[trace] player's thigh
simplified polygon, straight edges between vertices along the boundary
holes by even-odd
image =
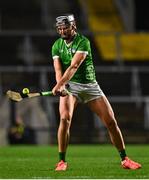
[[[71,95],[68,95],[70,96],[60,97],[59,109],[61,120],[62,118],[66,119],[64,118],[70,119],[72,118],[73,112],[77,104],[77,101],[76,97],[75,97]]]
[[[107,96],[102,96],[99,98],[89,102],[88,104],[91,110],[97,114],[103,122],[107,125],[111,121],[115,120],[114,113],[112,108],[107,98],[105,97]]]

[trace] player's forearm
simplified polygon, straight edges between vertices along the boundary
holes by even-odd
[[[73,58],[71,62],[71,65],[68,67],[60,81],[60,82],[62,85],[67,83],[74,75],[79,67],[85,59],[86,58],[86,54],[84,53],[76,53]]]
[[[55,76],[57,84],[61,79],[62,77],[63,76],[61,71],[57,71],[59,72],[56,72]]]
[[[66,84],[67,84],[67,83],[74,75],[81,64],[84,60],[86,56],[86,54],[82,53],[76,53],[73,58],[71,62],[71,64],[64,73],[60,80],[58,81],[57,82],[56,86],[54,87],[52,91],[54,95],[55,93],[56,95],[56,92],[60,90],[60,88]]]
[[[54,63],[55,76],[56,82],[59,82],[63,75],[61,63],[59,59],[60,58],[58,58],[54,60],[53,65]]]
[[[73,66],[69,66],[65,72],[60,80],[57,85],[60,86],[62,86],[66,84],[73,76],[77,70],[77,67]]]

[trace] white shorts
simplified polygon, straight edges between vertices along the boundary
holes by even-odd
[[[70,91],[73,96],[77,97],[78,101],[84,103],[88,103],[88,102],[96,99],[102,96],[104,96],[104,94],[99,85],[97,82],[89,83],[85,84],[69,81],[67,89],[69,90],[67,91]]]

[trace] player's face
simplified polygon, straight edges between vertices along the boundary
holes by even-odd
[[[62,38],[65,40],[67,40],[71,39],[74,33],[74,28],[70,25],[61,25],[57,27],[57,31],[58,33],[61,37]]]

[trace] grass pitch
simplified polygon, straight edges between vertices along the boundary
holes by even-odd
[[[133,159],[141,163],[142,165],[142,169],[136,170],[125,170],[121,168],[119,155],[116,150],[112,145],[69,145],[67,156],[67,160],[69,164],[69,169],[64,172],[54,172],[55,165],[58,160],[57,150],[57,146],[18,146],[0,147],[0,178],[23,179],[37,179],[35,178],[42,179],[102,179],[145,179],[149,179],[149,146],[145,145],[127,145],[127,154]]]

